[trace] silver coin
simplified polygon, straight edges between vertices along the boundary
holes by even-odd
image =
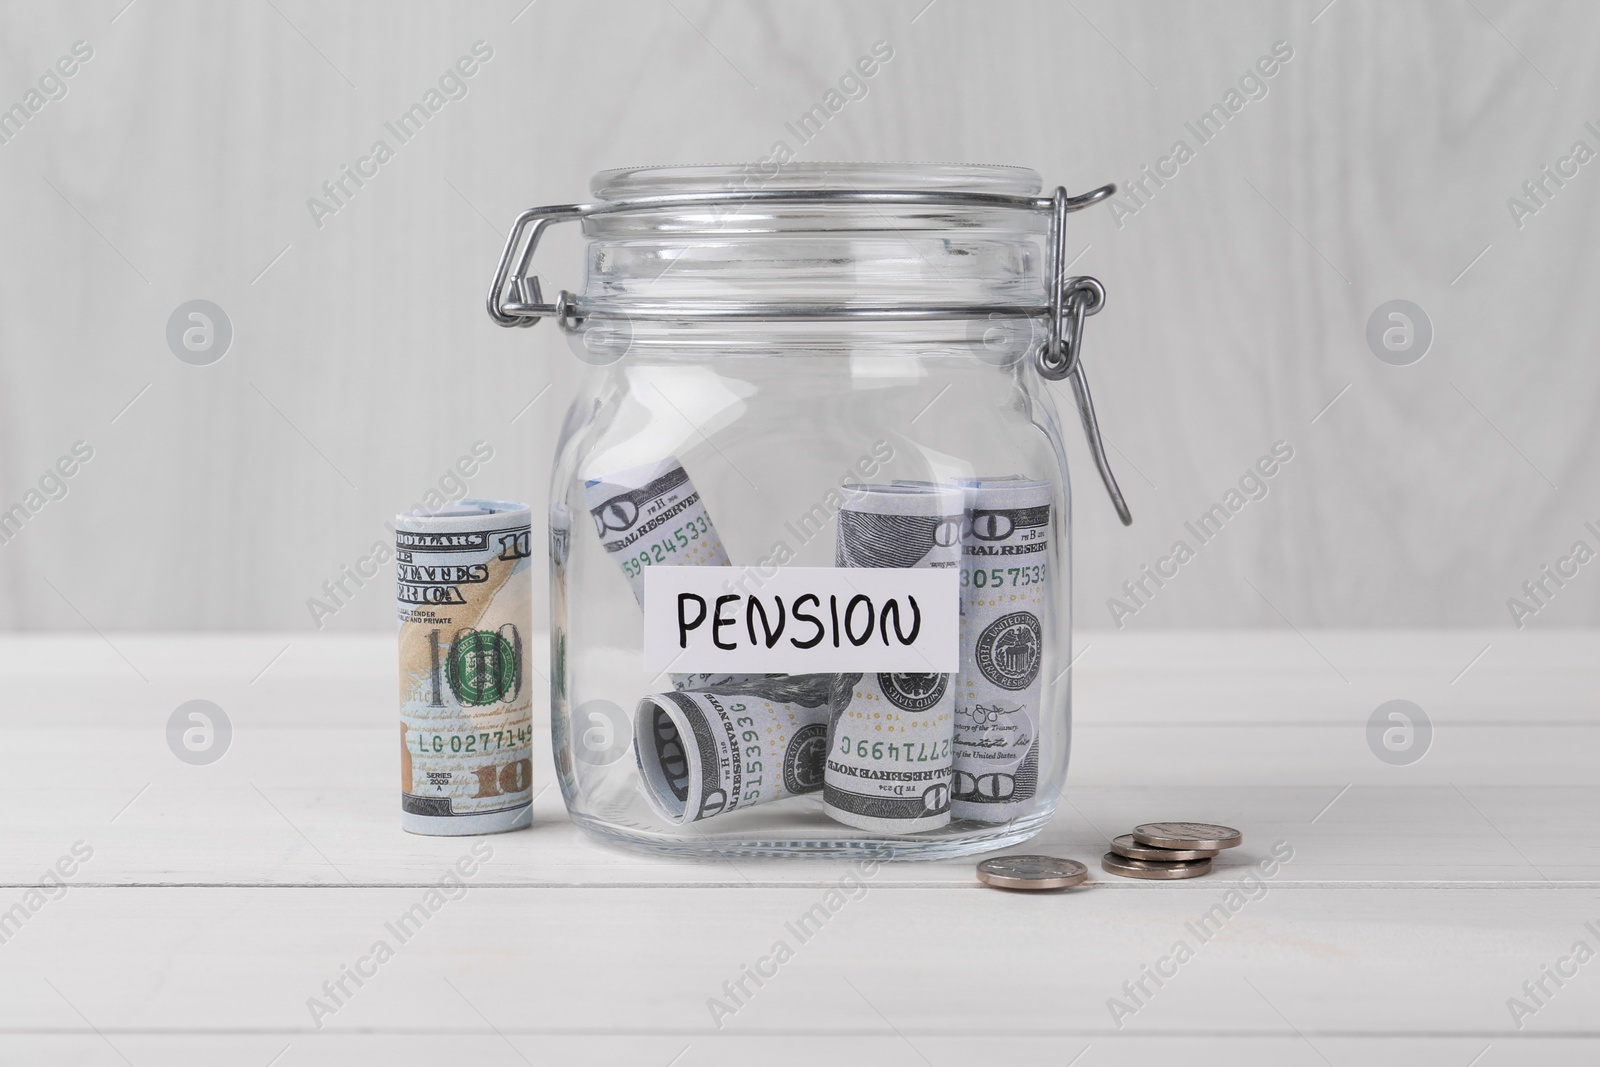
[[[1012,855],[985,859],[977,865],[977,876],[984,883],[1001,888],[1034,890],[1063,888],[1079,885],[1086,880],[1088,871],[1085,865],[1075,860],[1039,855]]]
[[[1192,861],[1175,861],[1163,862],[1133,859],[1121,856],[1113,852],[1108,852],[1102,858],[1102,870],[1124,877],[1159,880],[1170,879],[1186,879],[1206,874],[1211,870],[1212,862],[1209,858]]]
[[[1212,858],[1221,850],[1194,848],[1180,849],[1153,847],[1139,844],[1131,834],[1124,834],[1111,841],[1111,850],[1118,855],[1131,859],[1158,861],[1189,861]]]
[[[1156,822],[1138,825],[1130,835],[1137,843],[1152,847],[1182,849],[1219,850],[1234,847],[1242,843],[1242,834],[1238,830],[1221,825],[1195,822]]]

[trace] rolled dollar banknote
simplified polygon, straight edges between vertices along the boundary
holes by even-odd
[[[664,459],[584,482],[585,498],[606,552],[618,562],[638,601],[643,602],[644,572],[650,566],[727,566],[730,560],[695,486],[677,457],[669,456]]]
[[[1033,811],[1037,798],[1044,628],[1052,595],[1050,554],[1052,488],[1050,483],[1007,477],[963,482],[967,511],[962,540],[961,670],[955,681],[954,775],[952,805],[953,817],[989,823],[1004,822]]]
[[[395,518],[399,621],[399,695],[401,726],[402,827],[409,832],[432,835],[484,834],[519,828],[531,824],[531,691],[527,669],[527,643],[531,622],[531,518],[526,504],[468,499],[447,507],[410,511]]]
[[[826,692],[773,692],[774,697],[800,697],[793,700],[770,699],[757,693],[726,693],[674,691],[645,697],[637,708],[635,719],[635,750],[647,799],[659,815],[674,826],[707,819],[728,812],[822,788],[822,759],[826,741],[828,707]]]
[[[713,673],[674,673],[669,676],[675,688],[690,691],[722,691],[730,687],[737,687],[768,679],[788,677],[784,675],[770,674],[749,675],[745,674]]]
[[[606,551],[619,563],[637,599],[642,603],[645,568],[652,566],[726,566],[730,561],[706,508],[678,458],[670,456],[660,461],[585,482],[585,497]],[[700,674],[669,674],[669,681],[678,689],[723,691],[781,675]],[[816,676],[830,681],[832,676]]]
[[[668,679],[675,689],[686,691],[707,691],[721,693],[754,693],[766,695],[777,692],[822,693],[824,701],[829,698],[836,674],[813,674],[795,675],[781,674],[669,673]],[[771,697],[782,702],[783,698]]]
[[[949,823],[954,700],[949,673],[876,673],[839,675],[836,679],[824,772],[824,808],[831,817],[852,827],[889,833],[912,833],[945,826]],[[845,503],[838,513],[837,567],[957,567],[960,562],[963,491],[944,485],[845,485]]]

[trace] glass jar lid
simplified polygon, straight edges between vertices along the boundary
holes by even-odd
[[[725,319],[754,306],[747,319],[834,321],[902,317],[984,317],[1006,308],[1044,309],[1046,303],[1039,237],[1048,231],[1049,215],[1030,209],[1042,185],[1037,174],[1023,168],[916,164],[807,163],[790,165],[768,176],[749,166],[648,167],[606,171],[594,178],[593,190],[608,202],[636,205],[634,210],[585,217],[588,244],[585,285],[580,299],[588,314],[701,322],[709,317]],[[920,309],[928,315],[900,316],[905,309]]]
[[[1040,177],[1026,168],[945,164],[804,163],[785,166],[770,175],[751,165],[626,168],[600,173],[593,188],[609,198],[592,204],[533,209],[520,215],[497,272],[489,303],[490,316],[503,325],[528,324],[553,314],[570,330],[588,316],[628,316],[630,320],[939,319],[1009,315],[1062,321],[1060,291],[1054,284],[1063,258],[1065,215],[1111,196],[1112,185],[1072,198],[1060,187],[1053,196],[1039,196]],[[537,241],[550,223],[580,219],[592,241],[583,298],[564,292],[555,304],[544,304],[538,280],[528,270]],[[1052,325],[1049,348],[1063,378],[1072,364]],[[1042,257],[1034,239],[1046,236]]]
[[[1046,380],[1071,379],[1096,464],[1124,523],[1132,521],[1105,458],[1079,357],[1083,320],[1101,309],[1106,295],[1098,280],[1066,276],[1066,215],[1112,196],[1112,184],[1072,197],[1061,187],[1042,197],[1040,176],[1025,168],[960,164],[790,163],[767,172],[758,165],[637,167],[600,172],[592,182],[600,202],[533,208],[517,217],[487,299],[490,316],[501,325],[530,325],[550,316],[571,332],[608,324],[626,351],[648,334],[677,346],[707,324],[1020,321],[1039,323],[1034,365]],[[555,302],[546,304],[530,261],[549,224],[579,220],[590,238],[583,295],[562,290]]]

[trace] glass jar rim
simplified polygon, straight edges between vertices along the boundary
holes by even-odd
[[[761,164],[696,164],[640,166],[609,169],[595,174],[590,183],[593,195],[608,200],[740,190],[832,189],[971,192],[1034,197],[1042,191],[1042,179],[1036,171],[1025,167],[966,163],[798,161],[764,168]]]

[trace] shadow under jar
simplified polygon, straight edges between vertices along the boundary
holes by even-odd
[[[1105,303],[1099,282],[1063,272],[1067,216],[1112,192],[1045,195],[1030,169],[963,165],[797,164],[766,180],[733,165],[608,170],[594,178],[595,203],[525,211],[511,234],[489,298],[490,315],[508,327],[555,317],[588,371],[566,416],[555,461],[550,502],[552,731],[557,775],[573,821],[607,841],[680,855],[825,855],[936,859],[997,849],[1031,837],[1054,813],[1070,754],[1070,486],[1050,381],[1070,382],[1099,472],[1124,522],[1131,521],[1103,454],[1079,354],[1084,321]],[[529,265],[544,229],[577,219],[588,237],[585,288],[547,304]]]

